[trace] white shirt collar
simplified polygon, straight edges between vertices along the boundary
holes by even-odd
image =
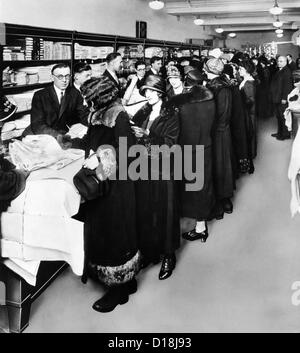
[[[107,70],[116,81],[116,82],[120,82],[118,80],[117,74],[116,76],[115,72],[112,71],[107,68]]]
[[[80,85],[79,85],[74,82],[74,87],[80,92],[81,92],[80,89]]]
[[[58,88],[54,85],[54,87],[56,94],[58,98],[59,103],[60,102],[61,94],[62,91],[64,95],[65,94],[65,90],[62,90]]]

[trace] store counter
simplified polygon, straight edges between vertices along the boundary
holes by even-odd
[[[78,213],[81,199],[72,182],[73,177],[82,165],[83,157],[59,170],[53,170],[45,168],[32,172],[28,178],[24,192],[12,202],[7,212],[2,213],[1,222],[2,229],[0,270],[1,276],[0,280],[6,284],[6,307],[8,312],[10,332],[21,332],[28,326],[31,304],[69,263],[75,275],[81,276],[83,270],[84,258],[83,233],[83,223],[71,218]]]

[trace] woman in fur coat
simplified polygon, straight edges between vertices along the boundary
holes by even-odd
[[[130,180],[119,180],[118,176],[121,168],[118,158],[118,151],[126,146],[120,146],[120,137],[127,138],[128,149],[135,141],[130,128],[129,118],[118,97],[118,90],[110,79],[103,76],[99,78],[93,78],[85,82],[81,88],[82,94],[90,109],[90,126],[84,141],[73,140],[73,147],[85,147],[87,152],[94,151],[99,155],[99,146],[101,151],[102,145],[110,145],[115,149],[116,155],[117,173],[116,178],[108,180],[109,190],[107,195],[84,203],[80,212],[84,221],[86,261],[88,273],[106,286],[107,290],[105,295],[94,303],[93,309],[100,312],[110,312],[119,304],[127,303],[130,294],[134,293],[137,289],[137,284],[135,277],[139,269],[140,259],[140,254],[138,250],[136,234],[136,215],[134,183]],[[95,169],[94,160],[89,158],[85,161],[85,166],[90,169]],[[126,171],[129,166],[125,165]]]
[[[141,94],[146,96],[149,102],[134,115],[133,120],[136,125],[132,127],[134,133],[138,142],[147,148],[148,174],[147,180],[136,180],[137,217],[137,226],[139,242],[139,247],[143,256],[142,268],[152,263],[158,263],[162,255],[162,264],[159,276],[160,280],[168,278],[172,273],[175,267],[176,261],[175,251],[180,247],[180,227],[178,209],[178,203],[173,175],[171,158],[164,154],[156,154],[155,151],[151,152],[151,147],[164,145],[171,147],[177,143],[179,135],[179,125],[178,112],[176,108],[164,102],[162,97],[166,94],[163,80],[160,76],[154,75],[149,75],[146,79],[145,84],[140,90]],[[155,168],[152,164],[153,160],[161,161],[163,155],[164,162],[170,163],[171,174],[162,179],[163,175],[161,168],[158,169],[159,180],[152,180],[151,175]]]

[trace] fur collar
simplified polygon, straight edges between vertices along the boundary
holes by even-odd
[[[104,109],[106,110],[98,110],[92,113],[90,117],[91,125],[103,125],[111,128],[115,126],[116,120],[120,112],[125,111],[125,110],[119,99],[115,101],[108,107]]]
[[[181,106],[187,103],[194,103],[208,101],[213,99],[213,94],[210,90],[205,87],[201,86],[193,86],[188,92],[178,95],[171,97],[168,103],[170,106],[174,106],[176,107]]]
[[[159,117],[159,119],[168,119],[173,116],[176,111],[178,111],[178,109],[173,102],[169,101],[167,102],[163,101]],[[139,126],[141,126],[143,122],[147,119],[150,114],[152,110],[152,106],[148,103],[146,103],[134,116],[132,120]]]
[[[213,79],[207,83],[207,88],[211,89],[214,93],[218,92],[220,89],[225,88],[230,88],[232,85],[230,81],[224,74],[221,75]]]

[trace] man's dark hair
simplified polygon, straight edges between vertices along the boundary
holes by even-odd
[[[88,64],[83,62],[79,62],[74,65],[74,73],[80,73],[85,71],[89,71],[92,70],[91,66]]]
[[[52,69],[51,70],[51,74],[53,74],[53,73],[56,69],[65,68],[70,68],[70,66],[68,64],[64,63],[57,63],[59,64],[54,65]]]
[[[108,54],[106,58],[106,61],[108,64],[119,56],[121,56],[121,54],[117,52],[113,52],[113,53]]]
[[[290,54],[285,55],[288,56],[292,58],[292,55]]]
[[[154,62],[158,61],[162,61],[162,58],[158,56],[153,56],[150,60],[150,62],[151,66]]]
[[[146,65],[145,62],[141,60],[139,60],[135,63],[135,67],[137,70],[138,66],[143,65],[147,66]]]

